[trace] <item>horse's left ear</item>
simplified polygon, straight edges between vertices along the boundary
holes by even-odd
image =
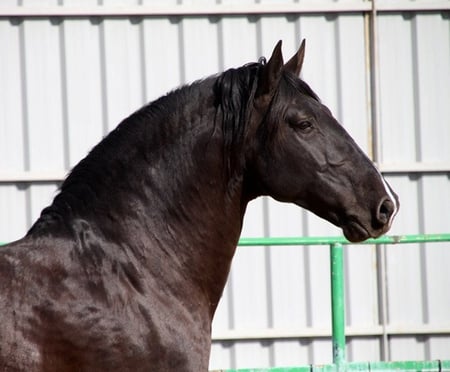
[[[283,60],[281,48],[282,42],[280,39],[276,45],[268,62],[263,66],[261,74],[259,78],[258,84],[256,92],[255,99],[261,101],[261,103],[265,103],[267,100],[270,101],[274,93],[277,89],[282,75],[283,67]]]
[[[299,49],[295,55],[285,64],[284,68],[285,70],[290,72],[297,76],[299,76],[302,68],[305,52],[305,39],[303,39]]]

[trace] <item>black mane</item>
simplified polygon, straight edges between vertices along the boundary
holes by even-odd
[[[249,120],[248,116],[251,110],[249,106],[253,101],[257,85],[261,63],[251,63],[237,69],[232,68],[221,74],[217,79],[214,86],[216,113],[215,121],[220,120],[224,137],[224,163],[228,174],[238,166],[240,150],[241,150],[245,133],[245,123]]]
[[[118,188],[131,191],[134,185],[130,185],[136,177],[123,177],[130,172],[145,172],[148,149],[166,145],[169,137],[181,128],[175,126],[172,119],[190,102],[205,103],[192,99],[205,89],[213,89],[215,110],[214,127],[220,126],[223,134],[224,158],[224,172],[228,174],[239,164],[245,129],[245,124],[248,118],[249,108],[257,86],[258,73],[261,63],[252,63],[236,69],[230,69],[217,76],[197,81],[189,85],[183,86],[167,94],[144,106],[125,119],[89,152],[71,171],[61,185],[51,205],[43,210],[40,217],[30,230],[29,234],[52,223],[56,220],[68,223],[67,216],[95,213],[91,208],[95,202],[95,212],[100,214],[109,210],[111,203],[119,204],[120,200],[111,200],[105,194]],[[188,126],[190,122],[182,124]]]

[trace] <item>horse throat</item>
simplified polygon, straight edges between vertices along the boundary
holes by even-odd
[[[223,291],[241,231],[243,217],[246,205],[242,200],[243,185],[241,176],[236,173],[229,175],[223,168],[223,155],[221,147],[213,136],[205,133],[188,153],[186,161],[195,164],[188,176],[180,167],[178,173],[173,175],[173,188],[166,190],[166,196],[161,204],[161,220],[165,225],[162,229],[154,228],[152,234],[160,234],[163,230],[164,240],[157,239],[165,245],[162,250],[170,250],[177,258],[178,270],[184,271],[184,277],[189,278],[200,293],[202,298],[207,306],[211,321]],[[162,190],[158,189],[156,194],[161,195]]]

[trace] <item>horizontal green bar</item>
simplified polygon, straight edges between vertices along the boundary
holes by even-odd
[[[353,244],[403,244],[414,243],[437,242],[446,242],[450,241],[450,233],[446,234],[423,234],[409,235],[389,236],[385,236],[375,239],[369,239],[360,243],[351,243],[343,237],[272,237],[250,238],[242,238],[238,241],[240,246],[281,246],[304,245],[328,245],[337,243],[346,245]]]
[[[311,366],[305,366],[301,367],[277,367],[266,369],[262,368],[238,369],[217,370],[209,371],[212,372],[270,372],[310,372],[312,371]],[[334,368],[329,370],[330,372],[335,371],[334,366],[331,367]],[[321,370],[324,371],[326,370]]]
[[[281,246],[304,245],[328,245],[337,243],[346,245],[355,244],[408,244],[415,243],[438,242],[446,242],[450,241],[450,233],[445,233],[441,234],[421,234],[409,235],[385,236],[375,239],[369,239],[363,242],[357,243],[351,243],[342,236],[332,237],[268,237],[246,238],[241,238],[239,241],[239,246]],[[8,244],[0,242],[0,245]]]
[[[407,361],[385,362],[355,362],[347,363],[338,367],[336,364],[318,365],[312,365],[296,367],[281,367],[261,369],[256,368],[246,369],[233,369],[223,370],[220,372],[335,372],[350,371],[383,372],[394,371],[398,372],[402,371],[419,372],[450,372],[450,360],[442,361],[437,360],[435,361]]]

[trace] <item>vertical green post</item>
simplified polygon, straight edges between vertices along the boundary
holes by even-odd
[[[340,243],[334,243],[330,245],[330,259],[331,293],[332,315],[332,335],[333,361],[337,371],[345,371],[345,317],[344,280],[343,257],[343,245]]]

